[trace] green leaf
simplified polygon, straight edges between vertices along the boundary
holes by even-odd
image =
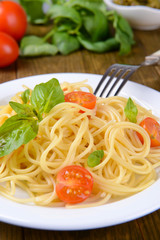
[[[132,100],[133,99],[129,98],[125,107],[124,110],[126,116],[129,120],[131,122],[136,123],[137,121],[136,116],[137,118],[138,110],[136,106]]]
[[[43,38],[42,38],[35,36],[26,36],[21,40],[20,47],[21,53],[20,51],[21,56],[34,56],[51,55],[55,55],[58,51],[57,47],[51,44],[44,42]]]
[[[22,104],[15,102],[10,101],[9,103],[12,108],[19,116],[33,117],[37,116],[35,114],[32,106],[28,104]]]
[[[67,0],[50,0],[55,4],[64,4],[66,1]]]
[[[44,2],[48,2],[45,0],[19,0],[20,4],[22,5],[26,12],[28,17],[28,21],[35,24],[39,24],[46,23],[47,21],[47,19],[44,12],[43,11],[43,6]]]
[[[95,41],[102,40],[106,39],[109,29],[108,25],[108,21],[102,9],[104,10],[104,8],[101,9],[102,5],[102,1],[95,1],[77,0],[73,0],[75,1],[70,1],[69,0],[68,5],[77,9],[77,10],[81,15],[83,26],[88,33],[89,33],[91,41]],[[106,11],[106,7],[105,5],[105,9]]]
[[[20,55],[23,56],[31,57],[36,56],[52,55],[56,55],[58,51],[57,47],[55,45],[44,42],[43,38],[42,38],[35,36],[26,36],[21,40],[20,47]]]
[[[13,150],[17,149],[22,145],[27,143],[31,140],[35,138],[38,132],[38,121],[32,118],[26,117],[21,117],[17,115],[14,115],[5,121],[3,125],[0,128],[0,157],[10,154]]]
[[[104,151],[102,150],[97,150],[93,152],[88,156],[88,158],[87,163],[89,167],[94,167],[98,165],[102,159],[104,155]]]
[[[89,34],[91,38],[91,41],[96,42],[96,41],[105,40],[107,37],[109,28],[108,26],[108,22],[105,16],[102,12],[98,10],[94,10],[94,14],[85,16],[83,18],[83,23],[85,28]]]
[[[134,44],[133,33],[131,28],[128,22],[123,17],[119,15],[115,12],[114,12],[110,14],[109,18],[112,22],[115,29],[115,39],[119,42],[120,46],[120,55],[124,55],[128,54],[131,50],[131,46]]]
[[[73,7],[77,9],[87,9],[87,10],[92,12],[97,9],[104,13],[106,12],[106,5],[103,0],[71,0],[66,3],[69,6]]]
[[[57,79],[54,78],[45,83],[41,83],[41,84],[35,86],[34,90],[32,92],[31,99],[31,103],[34,108],[40,113],[47,113],[56,105],[62,102],[64,102],[64,94]]]
[[[79,49],[80,48],[80,44],[77,38],[77,37],[71,35],[66,32],[56,32],[53,36],[53,44],[55,44],[59,50],[61,54],[66,55],[74,51]]]
[[[30,95],[30,91],[31,90],[27,89],[23,92],[22,91],[21,97],[24,104],[25,102],[25,104],[29,101]]]
[[[79,13],[75,9],[68,6],[62,5],[56,5],[56,4],[52,6],[47,13],[47,16],[51,19],[67,19],[73,22],[78,25],[81,25],[82,21]]]
[[[66,22],[68,21],[64,22],[62,23],[64,24],[61,24],[55,28],[58,30],[54,33],[56,34],[58,32],[70,32],[75,30],[75,26],[74,23],[70,22]],[[53,35],[54,37],[54,34]]]
[[[119,44],[115,38],[110,38],[104,41],[95,42],[91,42],[91,41],[85,38],[81,35],[82,36],[78,36],[78,39],[82,46],[88,50],[99,53],[107,52],[108,51],[117,50],[119,48]]]

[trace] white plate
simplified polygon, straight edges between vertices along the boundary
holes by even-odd
[[[160,208],[160,178],[155,183],[144,191],[122,200],[97,207],[80,209],[50,208],[31,205],[27,205],[16,203],[2,197],[0,197],[0,204],[1,208],[0,213],[0,221],[25,227],[49,230],[79,230],[92,229],[110,226],[126,222],[141,217],[154,211]],[[10,100],[10,96],[14,95],[18,90],[23,90],[22,85],[24,84],[32,88],[37,84],[48,81],[53,77],[57,78],[61,82],[65,81],[72,82],[80,81],[86,79],[88,79],[89,84],[94,88],[97,84],[101,76],[92,74],[66,73],[58,73],[56,74],[50,74],[27,77],[1,84],[0,87],[0,102],[7,102]],[[156,115],[158,115],[158,109],[160,109],[160,93],[157,91],[136,83],[128,81],[124,88],[122,90],[120,95],[128,97],[129,96],[133,98],[144,106],[153,110]]]
[[[128,6],[120,5],[113,3],[113,0],[104,0],[109,10],[115,10],[125,18],[126,18],[132,27],[136,29],[145,30],[152,30],[160,28],[160,9],[153,8],[145,6],[140,5],[134,6]]]

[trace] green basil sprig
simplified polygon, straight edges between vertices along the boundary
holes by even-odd
[[[90,167],[94,167],[98,165],[102,159],[104,155],[104,151],[102,150],[97,150],[93,152],[88,156],[87,165]]]
[[[57,79],[53,78],[47,82],[36,85],[32,92],[30,97],[30,92],[26,90],[22,95],[23,104],[18,103],[13,101],[9,102],[10,105],[17,114],[7,119],[4,123],[0,128],[0,158],[10,153],[14,150],[18,148],[22,145],[27,143],[31,140],[35,138],[38,132],[39,123],[43,118],[43,113],[47,113],[56,105],[60,103],[64,102],[64,94]],[[26,104],[29,100],[30,99],[30,103]]]
[[[129,120],[131,122],[136,123],[137,121],[136,116],[137,118],[138,110],[136,106],[132,100],[133,99],[129,98],[125,107],[124,110],[126,116]]]

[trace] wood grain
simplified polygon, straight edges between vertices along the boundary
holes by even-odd
[[[66,56],[59,55],[52,57],[28,58],[19,58],[17,62],[6,68],[0,70],[0,83],[1,83],[15,79],[40,74],[63,72],[71,72],[88,73],[103,74],[110,65],[114,63],[135,64],[139,64],[143,61],[145,56],[150,54],[160,49],[160,30],[154,31],[136,31],[134,32],[136,44],[135,44],[131,53],[127,56],[121,56],[116,52],[112,52],[101,54],[92,53],[85,50],[78,51]],[[5,223],[0,223],[0,240],[55,240],[99,240],[160,240],[160,209],[158,211],[133,221],[110,227],[98,229],[82,231],[47,231],[25,228],[12,225]],[[141,68],[132,76],[131,80],[135,82],[140,83],[157,90],[160,91],[160,67],[155,67]],[[41,35],[45,34],[46,29],[42,28],[32,28],[27,31],[39,33]],[[9,209],[5,210],[9,212]]]

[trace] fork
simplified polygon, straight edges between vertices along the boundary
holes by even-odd
[[[118,94],[123,87],[126,83],[127,81],[136,70],[143,66],[151,66],[160,65],[160,50],[158,50],[158,51],[150,55],[145,57],[145,61],[138,65],[132,65],[118,64],[114,64],[109,67],[104,74],[101,79],[94,92],[95,95],[99,97],[108,97],[115,88],[118,83],[119,83],[119,87],[115,91],[114,96],[118,95]],[[106,92],[107,90],[107,94]]]

